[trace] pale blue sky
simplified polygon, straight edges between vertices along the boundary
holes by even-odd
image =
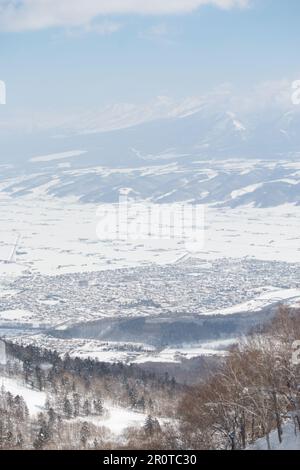
[[[110,0],[114,8],[109,8],[109,0],[60,0],[65,9],[52,9],[58,0],[33,0],[21,0],[19,6],[13,9],[14,2],[0,0],[0,79],[7,83],[7,106],[1,108],[1,117],[17,109],[29,112],[39,109],[56,111],[95,107],[119,102],[142,103],[150,101],[160,94],[179,99],[189,96],[198,96],[225,83],[247,92],[247,88],[267,80],[300,79],[300,26],[300,0],[214,0],[166,0],[164,13],[156,1],[134,0]],[[220,5],[203,5],[201,3],[216,3]]]

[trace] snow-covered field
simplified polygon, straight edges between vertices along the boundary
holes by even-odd
[[[30,324],[32,321],[33,315],[30,311],[21,310],[15,309],[17,310],[11,310],[1,311],[0,314],[0,318],[1,324],[6,323],[6,322],[10,324],[13,323],[25,323],[29,322]]]
[[[225,257],[241,258],[248,257],[265,260],[296,262],[300,262],[300,247],[299,243],[300,223],[300,206],[286,205],[270,208],[254,208],[250,206],[244,206],[233,209],[229,208],[219,208],[208,206],[204,208],[205,223],[204,242],[203,246],[189,245],[189,239],[131,239],[127,240],[107,239],[104,232],[100,240],[97,235],[97,230],[101,233],[101,224],[99,229],[99,209],[107,210],[107,206],[98,206],[94,204],[81,204],[69,199],[54,199],[46,196],[30,195],[19,198],[12,198],[0,192],[0,276],[17,275],[26,269],[52,275],[67,273],[92,271],[141,265],[151,263],[165,264],[175,262],[181,256],[187,253],[209,260]],[[13,246],[18,235],[21,235],[17,253],[17,264],[9,265],[1,263],[9,258]]]
[[[297,305],[300,301],[300,289],[283,289],[279,290],[270,288],[267,292],[265,292],[252,300],[226,308],[221,309],[213,312],[214,314],[223,315],[228,315],[243,312],[253,312],[261,310],[271,304],[277,302],[290,304]]]
[[[126,429],[126,428],[131,427],[142,427],[145,423],[147,417],[144,413],[136,412],[130,409],[126,409],[118,406],[116,406],[106,403],[105,405],[106,411],[103,416],[89,416],[82,418],[77,418],[77,420],[89,422],[99,427],[105,427],[110,430],[110,432],[114,434],[115,437],[121,437]]]

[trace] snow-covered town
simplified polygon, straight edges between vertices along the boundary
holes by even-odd
[[[211,262],[195,259],[190,259],[179,264],[162,266],[153,264],[144,267],[110,270],[95,272],[48,276],[27,273],[13,280],[2,281],[1,296],[0,327],[21,325],[62,328],[80,322],[86,322],[103,318],[120,318],[165,316],[171,318],[204,315],[225,315],[247,311],[257,311],[271,304],[300,299],[300,264],[279,262],[263,261],[252,259],[222,259]]]

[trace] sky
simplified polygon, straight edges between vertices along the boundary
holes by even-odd
[[[84,112],[122,103],[132,103],[136,105],[165,103],[171,100],[178,102],[188,97],[199,96],[227,86],[247,94],[248,90],[261,83],[300,79],[300,30],[299,26],[300,10],[300,0],[74,0],[0,0],[0,79],[6,83],[7,93],[7,105],[0,107],[0,123],[8,116],[31,116],[38,111],[47,114],[54,120],[78,110]]]

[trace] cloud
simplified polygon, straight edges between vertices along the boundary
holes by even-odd
[[[83,34],[92,33],[100,35],[109,35],[119,31],[123,26],[119,23],[106,20],[106,21],[97,22],[93,22],[79,26],[73,27],[67,29],[67,35],[71,37],[75,37],[80,36]]]
[[[190,13],[205,5],[213,5],[220,8],[227,9],[236,7],[241,8],[247,7],[250,0],[0,0],[0,31],[14,32],[36,30],[55,27],[80,27],[89,24],[99,16],[134,14],[151,15],[168,15],[184,13]]]
[[[140,33],[140,37],[144,38],[149,40],[158,42],[162,44],[173,45],[175,44],[174,39],[174,31],[171,31],[168,26],[164,23],[157,23],[159,24],[155,24],[149,28],[147,30]]]
[[[148,31],[149,36],[152,37],[163,37],[167,35],[168,34],[168,30],[167,26],[163,23],[161,23],[151,27]]]

